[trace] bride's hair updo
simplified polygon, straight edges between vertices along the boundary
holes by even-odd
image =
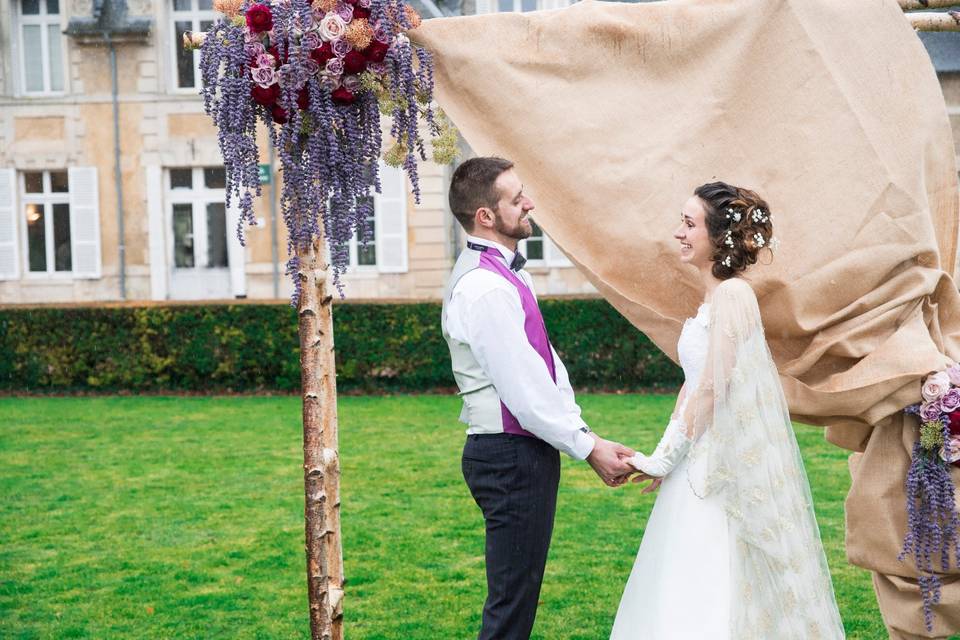
[[[705,221],[709,237],[714,247],[712,271],[713,276],[721,280],[732,278],[757,262],[759,252],[763,249],[772,250],[773,234],[772,217],[767,203],[754,191],[720,182],[713,182],[698,187],[694,192],[705,204]]]

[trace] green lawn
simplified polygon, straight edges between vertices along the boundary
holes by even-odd
[[[0,638],[308,638],[304,577],[299,399],[290,397],[0,399]],[[456,397],[345,397],[340,401],[347,639],[462,639],[475,637],[484,593],[482,519],[463,482],[458,461],[463,440]],[[653,501],[633,485],[615,490],[604,487],[586,465],[565,458],[557,521],[534,638],[595,640],[607,637]],[[849,485],[845,452],[825,443],[819,430],[801,426],[798,431],[817,505],[818,516],[848,637],[871,640],[886,637],[866,571],[846,564],[843,549],[843,499]],[[589,395],[580,398],[588,423],[601,434],[649,451],[655,444],[673,404],[669,396]]]

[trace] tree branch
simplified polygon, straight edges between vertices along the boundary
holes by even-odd
[[[932,12],[910,13],[905,14],[914,29],[920,31],[960,31],[960,11],[950,11],[946,12]]]
[[[899,5],[903,11],[907,11],[927,9],[948,8],[958,4],[958,0],[898,0]]]

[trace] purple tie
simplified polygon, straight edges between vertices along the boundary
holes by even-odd
[[[556,382],[555,364],[549,340],[544,322],[535,297],[526,284],[498,258],[504,258],[497,248],[483,246],[479,268],[499,274],[513,284],[518,291],[525,316],[524,329],[529,343],[542,358],[553,381]],[[537,437],[522,428],[518,420],[501,401],[501,409],[504,432],[532,437]],[[503,348],[511,348],[508,344]]]

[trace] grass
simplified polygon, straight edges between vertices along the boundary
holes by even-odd
[[[0,638],[227,638],[231,639],[308,638],[303,565],[302,487],[299,400],[291,397],[135,398],[0,398]],[[459,457],[463,441],[456,397],[343,397],[340,402],[344,557],[347,579],[346,636],[349,640],[456,639],[476,637],[484,592],[482,519],[460,476]],[[653,501],[634,486],[613,490],[604,487],[586,465],[565,458],[555,531],[534,639],[594,640],[607,637]],[[867,572],[846,563],[843,550],[843,500],[849,485],[845,453],[825,442],[817,428],[797,427],[840,607],[849,638],[876,639],[886,636]],[[599,433],[649,451],[655,444],[673,404],[669,396],[590,395],[580,398],[587,421]]]

